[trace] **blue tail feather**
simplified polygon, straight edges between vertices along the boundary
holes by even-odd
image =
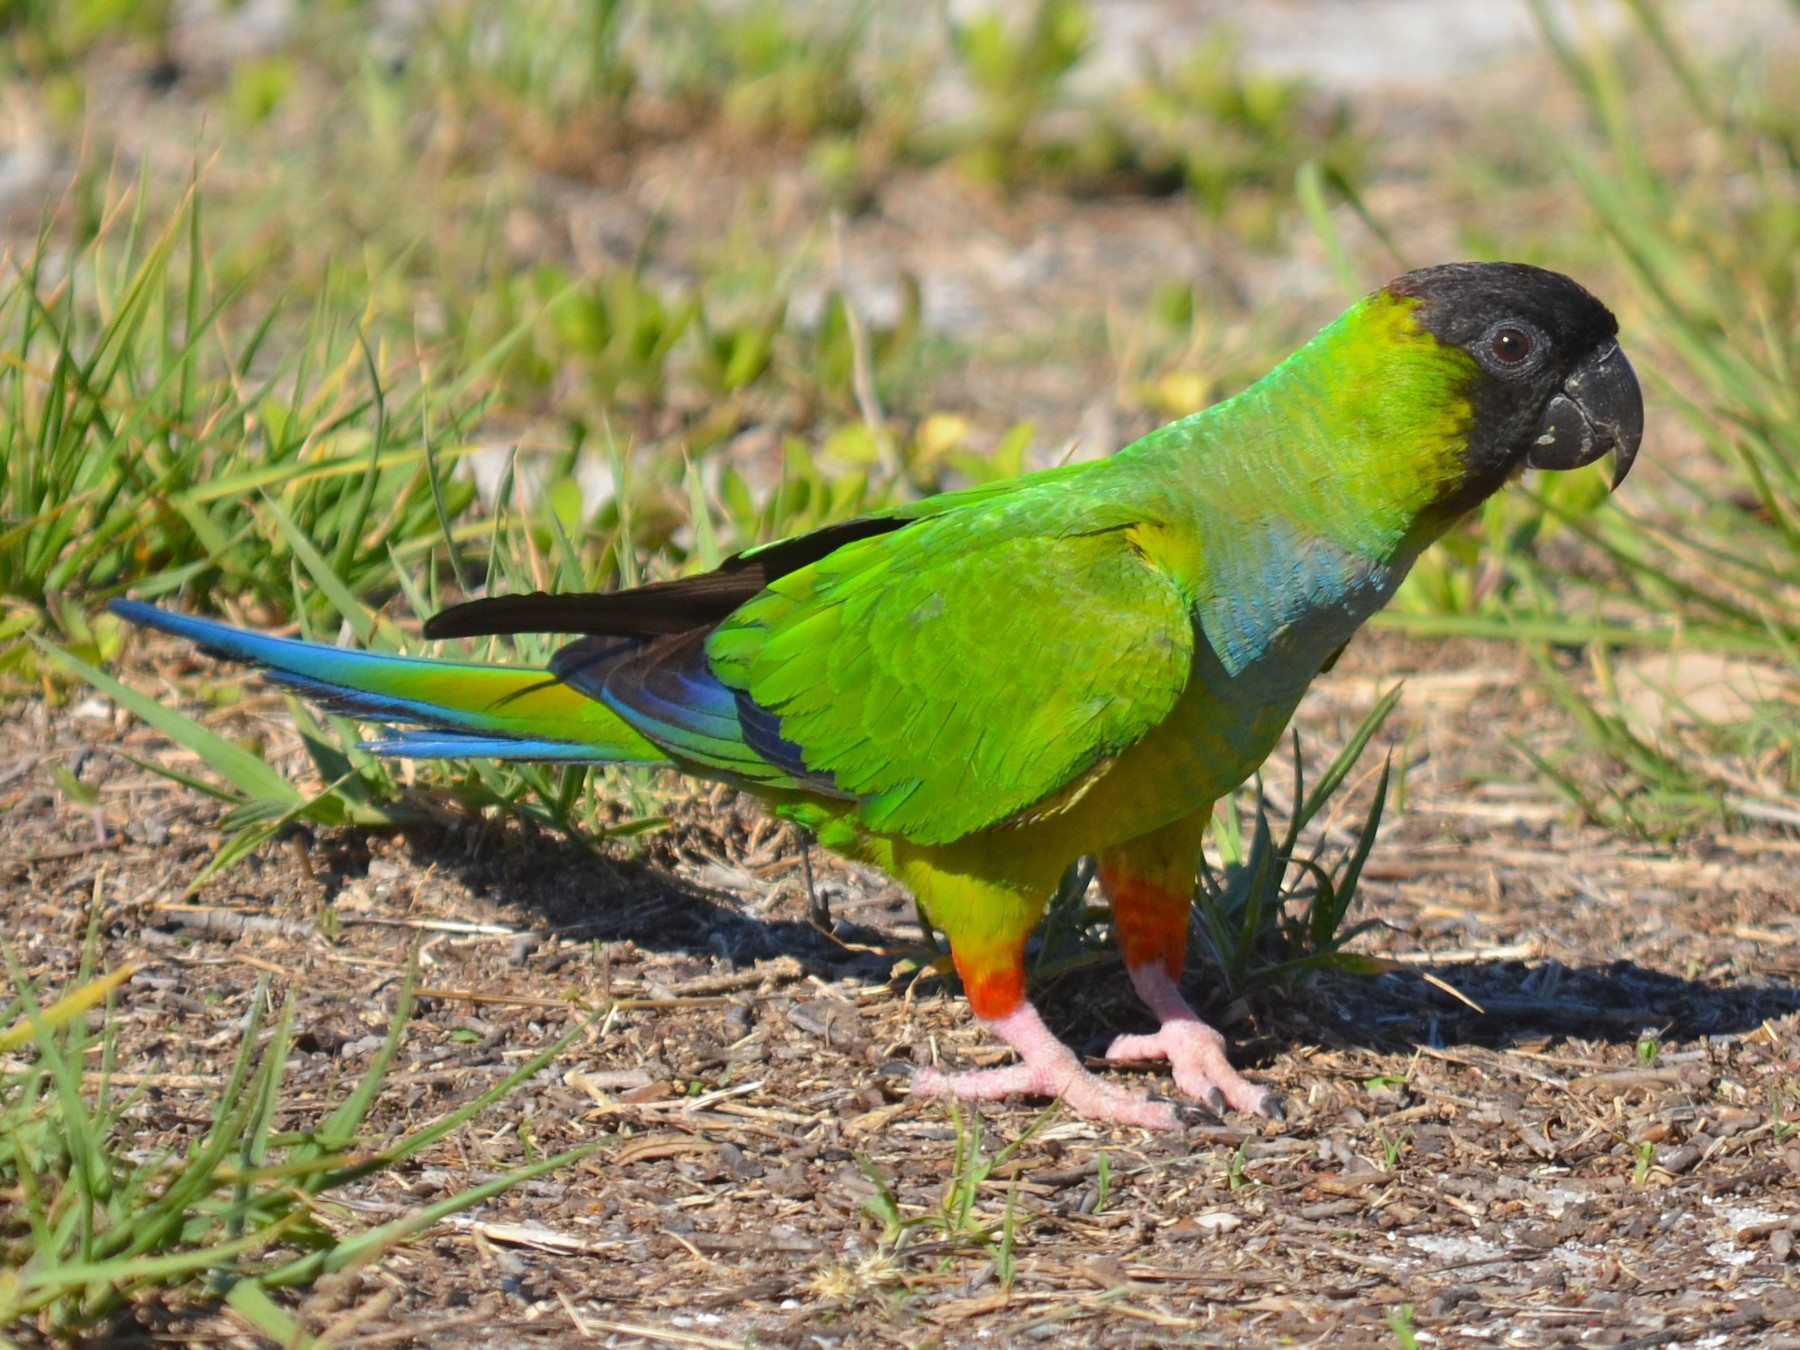
[[[529,740],[453,732],[394,730],[384,739],[362,742],[362,748],[384,757],[457,759],[464,758],[489,758],[543,762],[587,763],[612,761],[610,756],[591,747],[547,739]]]
[[[326,708],[358,719],[416,724],[430,730],[399,732],[369,744],[378,753],[420,758],[477,756],[519,760],[611,762],[633,760],[657,762],[653,749],[619,727],[628,744],[615,737],[575,740],[543,735],[542,713],[530,714],[517,707],[521,696],[564,687],[551,672],[479,666],[342,648],[263,634],[129,600],[114,600],[108,609],[129,622],[180,637],[215,655],[261,667],[267,679],[294,690]],[[393,687],[409,683],[440,692],[439,699],[407,697]],[[576,718],[554,722],[554,729],[576,735],[591,729]],[[516,731],[499,724],[510,718],[518,723]],[[594,706],[566,690],[585,709]]]

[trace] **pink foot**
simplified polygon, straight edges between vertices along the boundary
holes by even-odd
[[[1226,1108],[1274,1119],[1281,1118],[1279,1099],[1271,1090],[1249,1082],[1230,1065],[1222,1035],[1199,1018],[1162,966],[1151,964],[1130,970],[1135,987],[1163,1024],[1158,1032],[1145,1035],[1128,1035],[1115,1038],[1105,1057],[1114,1061],[1165,1059],[1171,1066],[1177,1087],[1222,1117]]]
[[[918,1070],[912,1080],[912,1094],[922,1098],[952,1098],[960,1100],[995,1100],[1021,1095],[1059,1098],[1084,1118],[1101,1123],[1157,1130],[1175,1130],[1180,1123],[1174,1104],[1154,1101],[1102,1080],[1083,1067],[1073,1052],[1054,1037],[1028,1002],[1006,1016],[986,1022],[991,1031],[1018,1051],[1023,1062],[1000,1068],[951,1073],[930,1069]]]
[[[1183,1093],[1207,1105],[1216,1114],[1222,1116],[1227,1108],[1271,1118],[1277,1113],[1272,1092],[1247,1080],[1229,1064],[1222,1035],[1196,1019],[1166,1021],[1157,1033],[1119,1036],[1107,1050],[1106,1059],[1118,1061],[1166,1060],[1171,1066],[1176,1085]]]

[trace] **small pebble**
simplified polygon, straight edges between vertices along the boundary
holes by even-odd
[[[1754,1299],[1747,1298],[1736,1301],[1733,1307],[1733,1312],[1725,1325],[1732,1326],[1753,1326],[1767,1320],[1761,1304]]]
[[[514,1253],[502,1247],[494,1247],[493,1252],[495,1264],[504,1275],[516,1277],[524,1274],[527,1269],[525,1261]]]
[[[1685,1173],[1697,1164],[1703,1155],[1704,1149],[1692,1142],[1661,1151],[1656,1156],[1656,1166],[1672,1174]]]
[[[1199,1228],[1215,1233],[1224,1233],[1234,1231],[1242,1226],[1243,1220],[1238,1214],[1224,1210],[1216,1210],[1193,1216],[1191,1222]]]
[[[760,1163],[747,1157],[740,1147],[728,1141],[721,1141],[717,1146],[720,1160],[729,1171],[734,1179],[742,1181],[761,1176],[765,1170]]]
[[[126,824],[124,831],[126,838],[134,842],[155,846],[160,846],[166,843],[169,837],[168,827],[159,819],[153,817],[145,819],[133,819]]]
[[[1479,1292],[1472,1286],[1464,1284],[1450,1286],[1431,1295],[1424,1305],[1424,1311],[1430,1317],[1443,1317],[1451,1315],[1457,1308],[1466,1303],[1480,1303]]]

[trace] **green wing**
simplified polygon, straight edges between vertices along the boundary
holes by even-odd
[[[1011,817],[1074,782],[1084,772],[1142,737],[1169,713],[1188,679],[1195,637],[1189,602],[1175,582],[1138,553],[1127,519],[1081,521],[1084,533],[1068,532],[1067,511],[961,510],[841,548],[817,564],[780,578],[721,625],[708,643],[708,661],[720,680],[779,717],[778,755],[860,801],[859,815],[869,827],[924,843],[943,843]]]

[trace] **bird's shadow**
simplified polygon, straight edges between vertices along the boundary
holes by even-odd
[[[1800,988],[1783,978],[1723,984],[1691,979],[1628,960],[1572,965],[1556,961],[1505,959],[1449,962],[1371,976],[1324,970],[1302,984],[1257,986],[1234,997],[1203,962],[1193,962],[1183,988],[1198,1010],[1226,1033],[1240,1066],[1261,1064],[1297,1047],[1324,1045],[1389,1053],[1456,1046],[1521,1047],[1576,1040],[1601,1044],[1688,1041],[1711,1036],[1738,1036],[1800,1011]],[[1115,1033],[1154,1030],[1150,1015],[1132,1000],[1121,970],[1113,973],[1112,989],[1099,984],[1109,972],[1084,972],[1081,987],[1048,1002],[1053,1007],[1086,1009],[1086,1016],[1047,1018],[1060,1035],[1092,1056]]]
[[[1627,960],[1581,965],[1501,959],[1428,966],[1371,977],[1329,971],[1299,987],[1255,987],[1240,998],[1229,993],[1203,961],[1192,962],[1185,987],[1202,1014],[1222,1022],[1240,1060],[1253,1064],[1298,1046],[1321,1044],[1393,1052],[1414,1046],[1505,1045],[1567,1039],[1616,1044],[1744,1034],[1770,1020],[1800,1012],[1800,987],[1781,979],[1722,984],[1692,979]],[[526,844],[480,825],[417,832],[410,841],[414,860],[457,875],[466,887],[568,935],[598,942],[629,941],[646,951],[736,966],[787,956],[824,978],[880,984],[889,980],[893,960],[866,948],[904,948],[917,939],[892,928],[857,934],[866,940],[846,945],[799,919],[754,914],[736,893],[706,888],[654,864],[604,856],[566,838],[540,834]],[[1034,980],[1032,991],[1053,1030],[1079,1050],[1097,1054],[1116,1033],[1152,1030],[1150,1015],[1137,1001],[1115,956],[1048,981]]]
[[[1421,966],[1418,972],[1391,973],[1372,978],[1334,975],[1313,987],[1314,1006],[1325,1005],[1330,1037],[1336,1043],[1392,1048],[1397,1043],[1437,1047],[1460,1044],[1498,1048],[1564,1039],[1604,1044],[1630,1044],[1741,1035],[1800,1010],[1800,987],[1785,979],[1764,979],[1725,984],[1692,979],[1626,959],[1571,965],[1553,960],[1504,959]]]
[[[517,913],[519,920],[546,925],[563,937],[599,943],[630,942],[646,951],[736,966],[788,955],[810,969],[834,977],[885,974],[888,967],[828,936],[808,921],[752,912],[752,903],[730,890],[707,887],[656,864],[595,850],[575,840],[539,832],[523,842],[513,832],[473,823],[409,832],[409,851],[415,864],[455,876],[468,891]]]

